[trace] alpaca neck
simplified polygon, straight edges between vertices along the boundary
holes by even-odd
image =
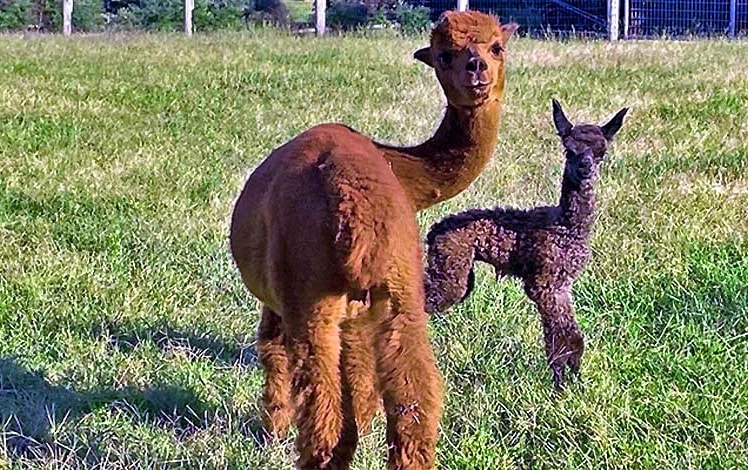
[[[579,183],[574,182],[569,176],[569,169],[567,166],[563,179],[559,207],[560,205],[562,223],[570,228],[580,236],[587,237],[593,225],[596,200],[594,188],[594,177],[583,178]]]
[[[474,108],[460,108],[448,104],[443,120],[434,135],[425,142],[417,146],[404,148],[381,146],[395,174],[408,194],[416,209],[420,210],[455,196],[469,186],[486,166],[493,153],[497,137],[501,107],[500,99],[496,99]]]

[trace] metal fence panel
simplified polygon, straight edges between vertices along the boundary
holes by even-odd
[[[628,24],[628,31],[624,30],[624,36],[631,38],[708,36],[745,34],[748,29],[748,0],[630,0]]]
[[[702,36],[748,36],[748,0],[620,0],[619,25],[623,38],[681,37]],[[469,8],[496,14],[503,21],[515,21],[520,24],[522,33],[537,37],[554,37],[575,36],[608,37],[608,0],[469,0]],[[445,10],[456,8],[457,0],[412,0],[431,8],[432,20],[436,21]]]
[[[523,33],[535,36],[563,36],[572,35],[595,36],[605,36],[607,32],[607,0],[469,0],[469,9],[493,13],[503,21],[515,21],[519,23]],[[444,11],[455,7],[456,1],[434,0],[426,0],[425,4],[431,9],[433,19],[437,18]]]

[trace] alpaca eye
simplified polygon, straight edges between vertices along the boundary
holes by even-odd
[[[445,66],[449,66],[451,63],[453,58],[451,53],[449,52],[444,52],[440,54],[439,54],[438,58],[441,63]]]
[[[501,44],[498,42],[491,46],[491,53],[495,56],[499,56],[504,49],[503,48]]]

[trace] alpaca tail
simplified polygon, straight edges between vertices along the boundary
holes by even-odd
[[[399,230],[398,226],[405,216],[414,218],[413,211],[397,180],[384,159],[376,161],[365,156],[355,156],[344,160],[331,156],[318,165],[330,208],[332,229],[334,235],[333,244],[342,274],[354,289],[364,290],[383,284],[387,276],[390,262]]]

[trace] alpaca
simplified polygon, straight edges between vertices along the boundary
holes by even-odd
[[[574,280],[581,274],[591,256],[589,242],[594,219],[595,203],[594,186],[598,178],[598,172],[608,146],[622,124],[627,108],[621,109],[606,125],[570,124],[557,100],[553,100],[553,121],[564,146],[566,159],[559,204],[551,207],[538,207],[527,210],[500,208],[489,210],[472,210],[449,216],[432,226],[427,236],[427,267],[425,276],[426,308],[428,313],[442,312],[469,295],[474,283],[473,262],[480,261],[492,265],[497,276],[512,276],[523,281],[525,292],[538,308],[543,326],[546,354],[556,388],[563,388],[566,365],[573,375],[578,375],[584,342],[574,316],[571,288]]]
[[[414,58],[434,68],[448,102],[444,117],[433,137],[418,146],[401,148],[379,143],[339,123],[314,126],[273,151],[250,175],[235,204],[230,227],[230,249],[245,286],[263,303],[257,341],[258,356],[265,373],[264,421],[271,435],[282,436],[294,419],[297,429],[298,469],[347,469],[356,447],[359,427],[364,427],[377,408],[381,395],[387,420],[388,468],[433,469],[437,429],[442,407],[442,383],[427,334],[424,301],[422,251],[415,212],[457,195],[477,177],[492,155],[497,136],[505,76],[505,47],[517,24],[501,25],[495,17],[477,12],[447,12],[432,31],[430,46],[416,51]]]

